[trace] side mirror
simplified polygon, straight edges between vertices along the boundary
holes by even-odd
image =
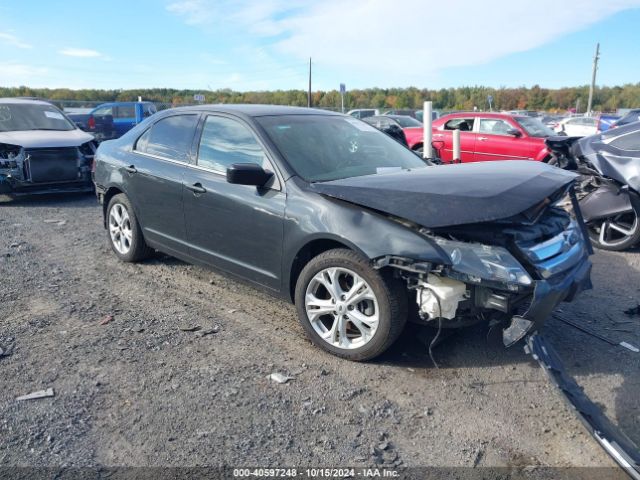
[[[510,128],[506,133],[509,135],[511,135],[517,138],[522,136],[522,132],[519,130],[515,128]]]
[[[265,185],[272,177],[274,173],[265,171],[261,166],[253,163],[236,163],[228,167],[226,173],[227,182],[232,184],[249,185],[260,187]]]

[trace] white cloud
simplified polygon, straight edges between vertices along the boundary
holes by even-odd
[[[283,54],[302,59],[312,56],[315,64],[326,68],[348,73],[368,74],[370,84],[395,82],[399,85],[422,84],[446,68],[482,64],[507,55],[533,49],[585,28],[609,16],[626,9],[640,7],[640,0],[540,0],[533,2],[522,0],[461,0],[442,2],[419,0],[406,0],[401,4],[393,5],[387,0],[325,0],[311,4],[300,0],[265,0],[258,2],[251,0],[174,0],[166,9],[183,18],[186,23],[216,30],[230,28],[247,33],[247,43],[266,44],[265,38],[280,35],[269,48],[275,54]],[[593,46],[601,39],[593,38]]]
[[[263,0],[259,1],[251,0],[175,0],[168,4],[166,8],[169,12],[182,17],[187,24],[212,27],[220,29],[236,26],[242,26],[246,32],[261,36],[273,36],[284,32],[279,16],[303,5],[304,0]]]
[[[598,0],[569,1],[539,0],[533,3],[528,1],[476,0],[459,0],[452,2],[426,2],[422,0],[405,0],[400,8],[389,8],[388,1],[328,0],[298,17],[287,19],[284,23],[291,35],[278,45],[282,51],[302,58],[312,56],[318,63],[369,72],[385,72],[385,78],[389,78],[388,72],[396,72],[391,78],[419,80],[448,67],[482,64],[507,55],[539,47],[573,31],[577,31],[623,9],[640,6],[640,0],[616,0],[605,2]]]
[[[33,46],[24,42],[14,35],[6,32],[0,32],[0,42],[4,43],[8,45],[23,49],[29,49]]]
[[[57,52],[60,54],[67,56],[86,58],[91,58],[102,57],[102,54],[96,50],[80,48],[66,48]]]

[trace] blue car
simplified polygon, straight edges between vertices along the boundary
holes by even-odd
[[[119,138],[145,119],[157,112],[156,106],[151,102],[113,102],[111,103],[105,103],[100,105],[87,114],[68,114],[68,117],[72,119],[79,128],[94,135],[97,141]]]

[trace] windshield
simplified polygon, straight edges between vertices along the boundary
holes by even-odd
[[[427,167],[426,163],[419,157],[390,137],[362,121],[348,117],[323,115],[287,115],[258,117],[257,121],[263,128],[289,164],[299,176],[310,182],[327,181],[351,177],[383,173],[396,170]]]
[[[516,117],[515,119],[522,128],[526,131],[529,136],[534,137],[545,137],[557,135],[554,131],[545,125],[539,120],[537,118],[527,117]]]
[[[75,125],[68,120],[57,108],[52,105],[28,103],[21,104],[17,103],[15,104],[0,104],[0,132],[36,130],[46,130],[67,131],[75,129]]]
[[[390,117],[393,118],[402,128],[413,127],[422,127],[423,125],[422,123],[415,119],[411,117],[407,116],[396,116],[394,117]]]

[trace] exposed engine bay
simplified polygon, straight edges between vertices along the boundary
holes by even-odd
[[[92,140],[77,147],[26,148],[16,145],[0,143],[0,194],[13,195],[43,193],[58,191],[91,191],[92,187],[91,178],[91,168],[96,146]]]
[[[404,219],[394,218],[400,223],[419,232],[439,247],[450,262],[441,264],[417,261],[391,255],[376,260],[376,268],[394,267],[406,282],[412,300],[417,306],[419,321],[427,323],[435,322],[439,328],[458,328],[485,321],[492,325],[504,324],[503,339],[505,346],[511,346],[540,327],[561,301],[570,301],[582,290],[591,288],[588,238],[580,224],[582,219],[573,219],[568,212],[556,205],[569,192],[569,186],[565,186],[524,212],[507,219],[490,222],[428,229]]]

